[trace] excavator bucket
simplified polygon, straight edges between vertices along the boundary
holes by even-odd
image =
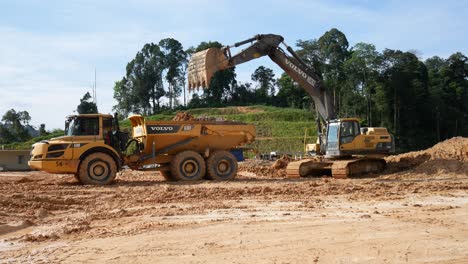
[[[188,67],[188,87],[189,91],[194,90],[200,88],[208,88],[212,77],[217,71],[222,70],[228,68],[228,60],[223,51],[219,48],[210,48],[193,54],[189,62]]]

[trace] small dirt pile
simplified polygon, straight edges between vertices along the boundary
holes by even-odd
[[[217,122],[222,121],[227,121],[223,118],[219,117],[211,117],[203,116],[195,117],[192,115],[186,112],[180,112],[176,114],[172,120],[173,121],[213,121]]]
[[[282,169],[286,169],[287,166],[290,161],[290,158],[288,156],[284,155],[281,158],[276,160],[271,166],[271,168],[278,170]]]
[[[439,143],[430,148],[425,150],[406,153],[387,157],[386,159],[388,166],[387,172],[391,173],[411,169],[411,172],[429,174],[441,174],[454,173],[466,176],[468,175],[468,138],[459,137],[455,137]]]
[[[195,120],[195,117],[188,113],[184,112],[180,112],[176,114],[172,120],[173,121],[190,121]]]
[[[247,160],[243,162],[239,163],[238,171],[241,171],[253,173],[255,176],[255,178],[286,178],[286,173],[285,169],[287,165],[287,160],[279,159],[274,162],[266,160]]]

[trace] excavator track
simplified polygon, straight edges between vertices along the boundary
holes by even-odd
[[[287,167],[286,170],[288,177],[293,178],[312,176],[317,176],[330,175],[335,178],[340,179],[349,178],[358,176],[369,173],[377,173],[383,171],[386,166],[385,160],[380,158],[355,158],[344,160],[335,160],[323,158],[314,158],[312,159],[307,159],[298,161],[290,162]]]

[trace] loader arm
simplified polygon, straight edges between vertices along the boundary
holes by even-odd
[[[322,83],[320,77],[311,70],[288,45],[284,44],[284,39],[281,35],[268,34],[263,35],[257,35],[252,38],[221,48],[211,48],[194,54],[189,64],[189,89],[195,89],[201,87],[207,87],[211,79],[215,72],[222,70],[268,55],[270,59],[282,68],[293,80],[301,85],[311,97],[315,104],[316,110],[325,122],[330,120],[336,118],[331,98]],[[232,47],[238,47],[248,43],[252,43],[249,47],[232,56],[230,49]],[[291,55],[290,57],[278,46],[282,43]]]

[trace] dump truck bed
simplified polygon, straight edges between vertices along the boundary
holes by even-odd
[[[132,124],[133,137],[144,144],[143,154],[150,154],[154,151],[157,154],[162,153],[172,155],[184,150],[192,150],[202,154],[206,151],[221,150],[227,150],[250,143],[255,139],[256,132],[254,125],[246,124],[241,122],[229,121],[200,121],[196,120],[184,121],[149,121],[138,115],[129,118]]]

